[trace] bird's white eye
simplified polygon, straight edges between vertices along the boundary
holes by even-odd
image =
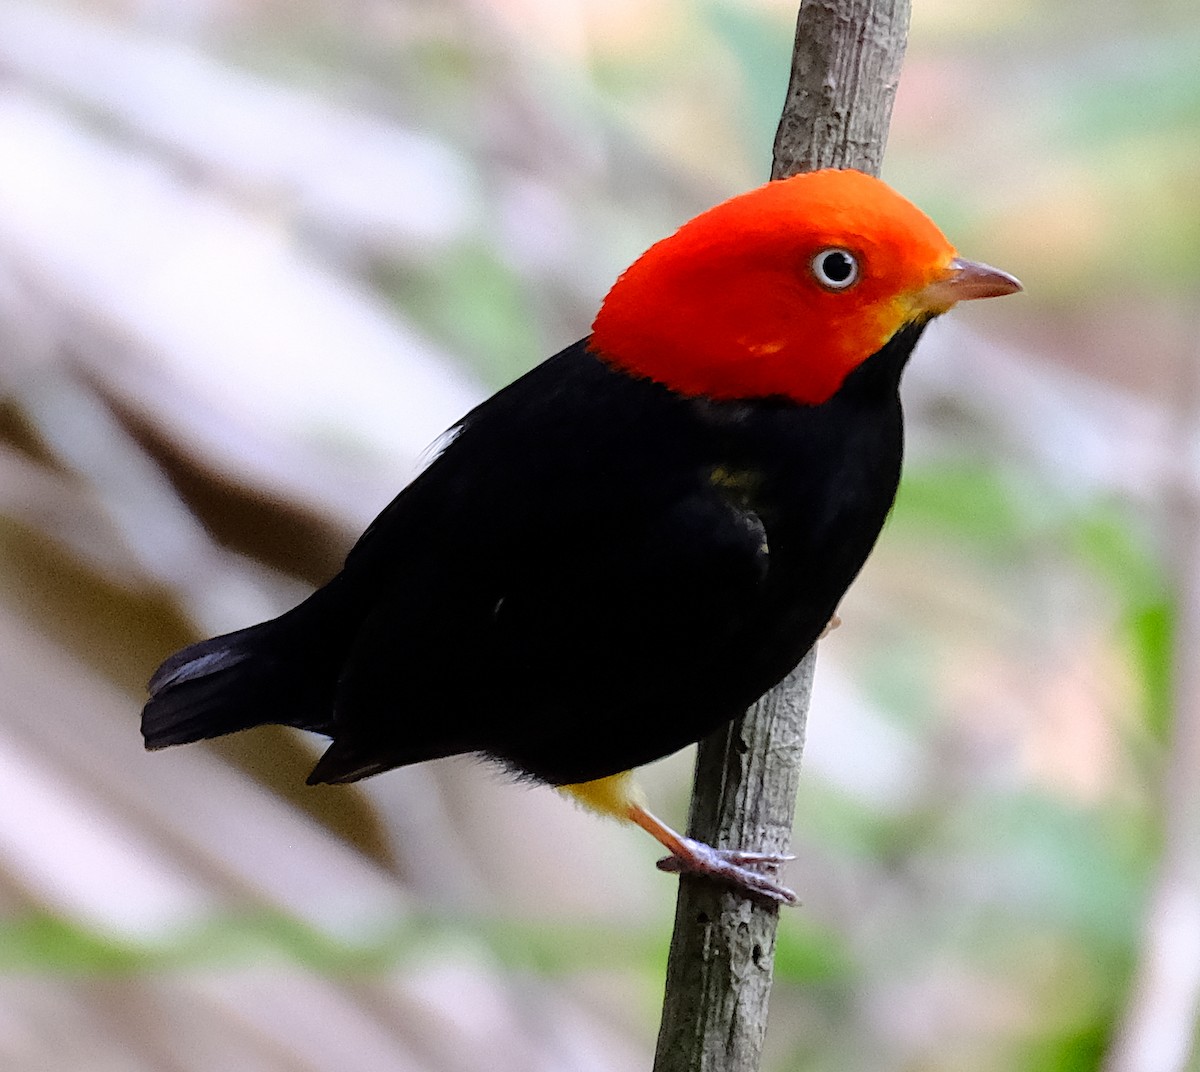
[[[854,254],[847,250],[839,248],[831,248],[820,251],[812,260],[811,267],[816,280],[824,287],[831,290],[844,290],[853,285],[859,277],[859,268],[858,261]]]

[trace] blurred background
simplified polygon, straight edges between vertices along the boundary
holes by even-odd
[[[9,1070],[646,1070],[653,1049],[675,891],[646,836],[582,814],[550,790],[515,787],[481,765],[454,760],[393,773],[349,789],[302,786],[321,743],[277,728],[156,755],[142,753],[137,725],[145,678],[178,645],[280,612],[332,574],[356,534],[415,472],[429,443],[477,400],[585,332],[608,283],[640,251],[701,208],[765,179],[788,72],[796,0],[0,0],[0,1065]],[[1189,1069],[1200,982],[1200,771],[1200,485],[1200,9],[1190,0],[1138,5],[1069,0],[917,1],[884,176],[936,218],[964,253],[1018,274],[1028,294],[962,309],[930,329],[905,382],[911,441],[903,492],[878,550],[841,610],[845,625],[822,644],[789,877],[805,904],[782,920],[766,1067],[773,1070]],[[657,763],[644,779],[660,814],[684,822],[691,756]]]

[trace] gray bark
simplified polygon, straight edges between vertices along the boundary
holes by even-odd
[[[668,963],[664,1008],[653,1072],[752,1072],[759,1068],[772,977],[778,908],[706,879],[682,876]],[[783,683],[765,696],[743,717],[701,742],[688,824],[689,835],[718,847],[785,853],[789,843],[815,659],[815,648]]]
[[[804,0],[798,20],[790,82],[775,142],[772,179],[826,167],[853,168],[879,175],[906,43],[910,11],[910,0]]]
[[[706,880],[683,876],[680,884],[654,1072],[756,1072],[760,1065],[773,970],[778,909]],[[853,167],[878,175],[907,36],[909,0],[805,0],[799,14],[791,78],[775,145],[773,179],[822,167]],[[717,847],[785,853],[789,845],[815,660],[815,648],[789,677],[738,720],[700,743],[688,827],[688,835]]]

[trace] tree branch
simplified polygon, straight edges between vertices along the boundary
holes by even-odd
[[[907,40],[910,0],[804,0],[798,20],[790,82],[775,142],[772,179],[826,167],[853,168],[879,175]]]
[[[683,875],[680,884],[654,1072],[754,1072],[759,1068],[772,978],[778,909],[705,880]],[[790,82],[775,145],[772,178],[822,167],[853,167],[878,175],[907,35],[910,0],[804,0],[799,14]],[[814,648],[789,677],[736,722],[700,742],[688,826],[690,836],[717,847],[785,853],[789,845],[815,660]]]

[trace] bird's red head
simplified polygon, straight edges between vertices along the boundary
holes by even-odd
[[[622,274],[606,298],[592,328],[591,349],[619,368],[658,381],[681,393],[723,399],[783,395],[805,404],[819,404],[833,395],[851,371],[878,350],[906,324],[940,314],[959,300],[1010,293],[1021,288],[1015,279],[997,270],[958,259],[954,247],[928,217],[882,182],[858,171],[823,170],[769,183],[707,210],[655,245]]]

